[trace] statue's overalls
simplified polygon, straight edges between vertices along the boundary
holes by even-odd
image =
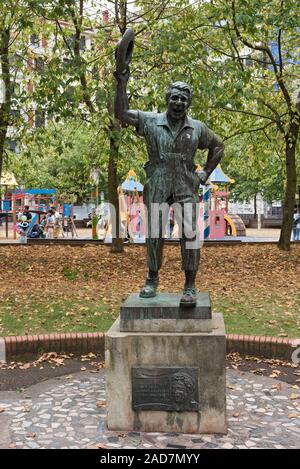
[[[170,205],[176,203],[182,207],[183,221],[181,241],[182,265],[182,270],[197,272],[200,258],[200,249],[190,249],[187,243],[186,228],[189,227],[196,235],[196,220],[198,197],[198,192],[200,180],[198,175],[195,171],[194,157],[197,149],[210,148],[218,138],[205,124],[186,116],[183,126],[174,134],[168,123],[166,113],[159,114],[139,111],[139,122],[137,130],[139,135],[145,137],[147,145],[149,160],[144,167],[147,177],[143,194],[148,213],[148,234],[147,238],[148,266],[151,271],[158,272],[162,263],[163,238],[164,228],[162,220],[167,220],[167,212],[161,215],[159,234],[153,237],[153,233],[158,231],[152,228],[153,224],[158,221],[151,218],[154,209],[152,204],[166,204],[164,210],[168,211]],[[209,160],[203,168],[210,173]],[[184,204],[189,204],[189,208],[186,212],[183,208]],[[195,239],[195,234],[189,241]]]

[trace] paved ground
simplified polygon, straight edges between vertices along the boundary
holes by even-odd
[[[244,242],[255,242],[278,241],[280,233],[280,229],[260,229],[262,230],[254,229],[247,229],[247,237],[230,237],[228,236],[224,239],[229,240],[240,240]],[[0,243],[7,243],[5,242],[14,243],[19,243],[19,240],[13,240],[12,230],[10,228],[9,234],[9,238],[6,238],[5,231],[5,227],[3,223],[0,227]],[[81,239],[92,239],[92,233],[90,228],[78,228],[77,231],[78,237]],[[135,243],[144,243],[144,237],[140,238],[136,237],[135,239]],[[106,241],[111,242],[111,238],[108,237]],[[65,239],[71,239],[71,235],[67,238]]]
[[[0,392],[0,448],[86,448],[91,447],[108,448],[188,448],[192,449],[211,448],[300,448],[300,392],[289,384],[269,378],[231,369],[227,373],[227,405],[229,430],[227,436],[207,435],[189,435],[129,432],[110,432],[106,430],[105,385],[105,371],[101,369],[97,372],[85,371],[55,378],[32,386],[21,392]]]
[[[5,364],[0,363],[0,391],[22,391],[35,384],[52,379],[86,370],[91,373],[94,373],[103,367],[103,363],[101,355],[98,356],[92,353],[80,356],[74,356],[74,354],[66,354],[46,353],[41,355],[35,360],[23,357],[22,361],[10,361]],[[228,369],[250,372],[255,375],[275,378],[288,384],[300,387],[300,367],[281,360],[252,357],[243,358],[238,353],[230,353],[227,358],[227,365]]]

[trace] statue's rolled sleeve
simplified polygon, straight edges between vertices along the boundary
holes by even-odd
[[[148,113],[139,110],[138,113],[138,123],[136,129],[137,132],[139,136],[145,136],[145,126],[146,114]]]

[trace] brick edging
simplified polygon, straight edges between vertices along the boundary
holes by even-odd
[[[300,339],[290,339],[277,337],[263,336],[255,336],[231,334],[227,334],[226,339],[227,353],[233,352],[237,352],[242,355],[246,355],[269,358],[289,360],[290,362],[292,359],[292,355],[296,348],[300,346]]]
[[[104,360],[105,340],[105,333],[98,332],[92,333],[57,333],[41,335],[9,336],[0,339],[2,346],[2,360],[4,356],[7,360],[24,355],[37,355],[42,352],[70,353],[85,354],[91,352],[98,353]],[[296,348],[300,346],[300,339],[289,339],[276,337],[262,336],[252,336],[232,334],[226,335],[227,353],[233,352],[237,352],[242,355],[246,355],[287,360],[291,360],[292,355]]]
[[[39,335],[11,336],[4,337],[5,348],[6,352],[6,360],[19,356],[27,354],[34,355],[44,352],[71,353],[85,354],[90,352],[99,353],[104,359],[104,348],[105,334],[100,332],[96,332],[92,333],[58,333]]]

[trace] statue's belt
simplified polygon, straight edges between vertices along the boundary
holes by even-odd
[[[148,163],[150,166],[153,165],[162,165],[166,164],[167,165],[169,164],[173,166],[173,165],[177,165],[181,163],[186,169],[192,172],[197,168],[197,167],[194,162],[192,157],[189,157],[182,153],[168,152],[161,152],[156,158]],[[144,165],[147,166],[149,165]]]
[[[153,162],[171,161],[178,160],[185,162],[190,162],[193,160],[192,157],[187,156],[183,153],[173,152],[162,152],[158,154],[156,159]]]

